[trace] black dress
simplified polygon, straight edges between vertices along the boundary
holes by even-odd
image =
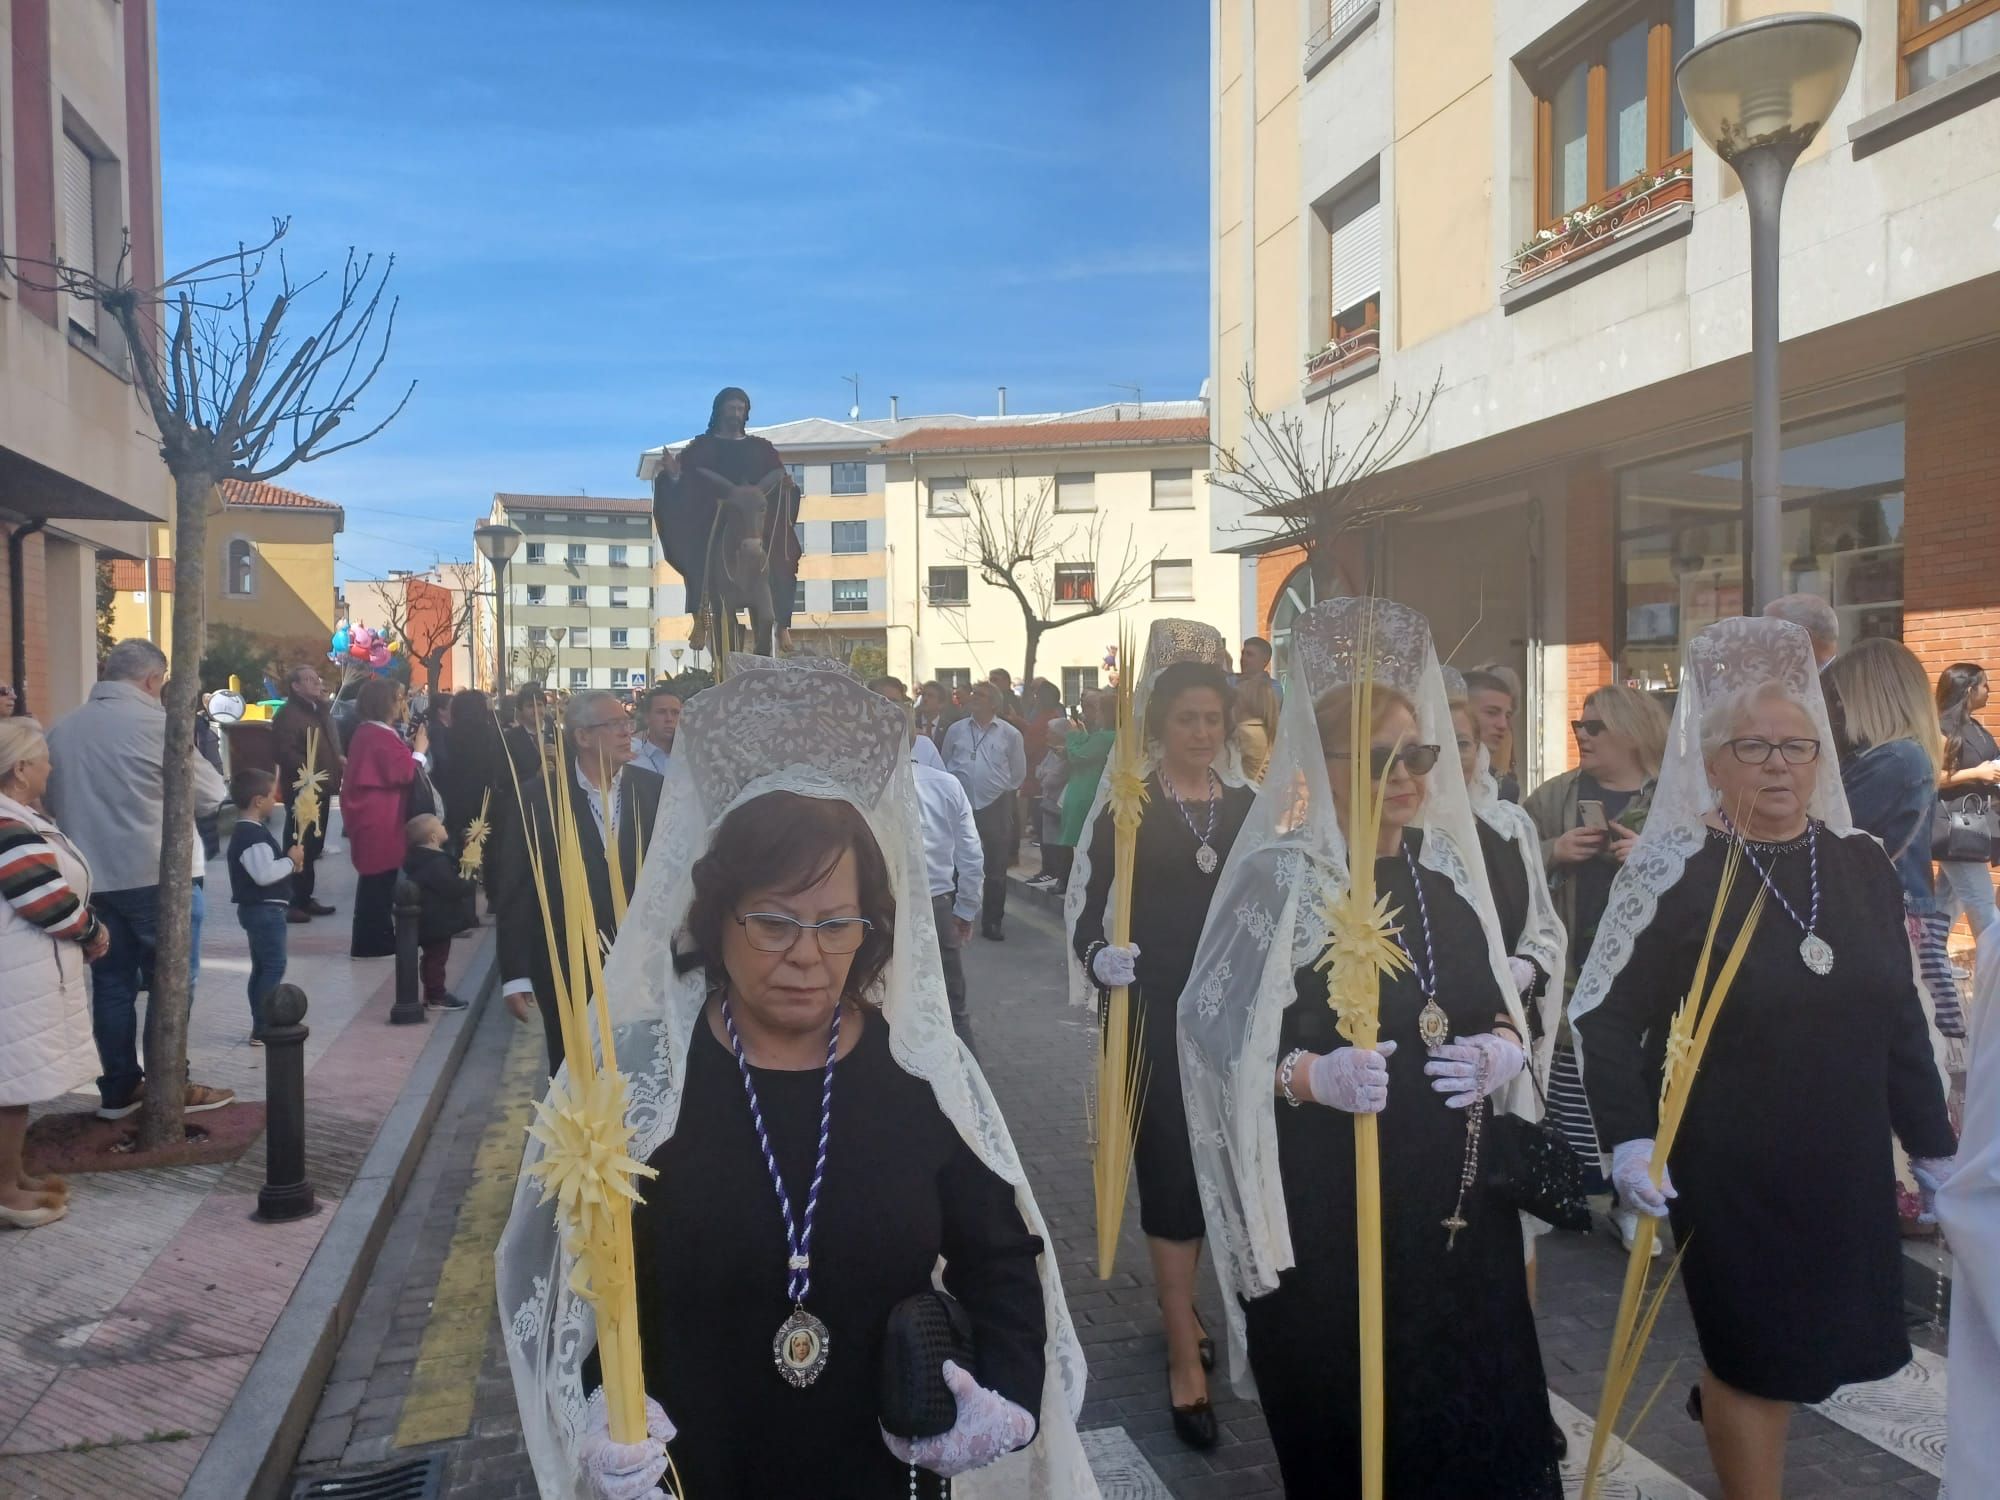
[[[1215,810],[1215,832],[1210,842],[1218,857],[1215,873],[1204,874],[1195,863],[1200,841],[1155,775],[1151,782],[1137,837],[1130,940],[1140,949],[1132,1010],[1146,1072],[1134,1157],[1142,1230],[1150,1237],[1181,1242],[1201,1240],[1206,1230],[1188,1138],[1177,1047],[1177,1006],[1188,978],[1222,866],[1255,798],[1252,788],[1222,786]],[[1091,875],[1073,937],[1078,958],[1087,963],[1090,947],[1108,938],[1105,919],[1115,860],[1115,821],[1108,807],[1101,812],[1090,838]],[[1189,804],[1196,826],[1206,828],[1205,804]]]
[[[1044,1371],[1045,1311],[1036,1263],[1043,1243],[1027,1231],[1009,1186],[980,1162],[939,1109],[928,1085],[895,1064],[882,1015],[870,1008],[860,1040],[835,1069],[828,1159],[811,1248],[812,1278],[806,1305],[829,1329],[828,1361],[814,1385],[795,1390],[773,1365],[772,1338],[790,1312],[782,1219],[733,1055],[701,1018],[694,1029],[677,1132],[650,1157],[659,1179],[639,1184],[645,1201],[633,1218],[645,1387],[679,1428],[670,1450],[688,1495],[705,1500],[900,1500],[910,1494],[909,1468],[890,1455],[877,1428],[880,1344],[893,1305],[930,1285],[933,1266],[944,1258],[944,1287],[964,1304],[975,1326],[977,1380],[1034,1414],[1040,1410]],[[796,1213],[803,1214],[818,1143],[822,1073],[753,1069],[768,1134]],[[921,1495],[939,1493],[927,1474]]]
[[[1891,1134],[1917,1157],[1948,1157],[1956,1148],[1913,974],[1899,882],[1881,847],[1870,838],[1838,838],[1815,824],[1822,897],[1818,931],[1835,948],[1835,966],[1824,978],[1808,971],[1800,955],[1802,929],[1770,899],[1710,1041],[1670,1158],[1674,1239],[1685,1248],[1681,1274],[1708,1367],[1727,1385],[1770,1400],[1818,1402],[1845,1384],[1888,1377],[1908,1361]],[[1577,1023],[1588,1094],[1605,1145],[1654,1137],[1665,1033],[1692,976],[1720,882],[1727,841],[1717,833],[1692,857],[1682,878],[1666,892],[1603,1003]],[[1811,910],[1809,857],[1803,837],[1788,846],[1751,845],[1794,910]],[[1758,889],[1757,874],[1745,864],[1717,939],[1717,967]]]
[[[1387,1107],[1379,1117],[1385,1316],[1385,1493],[1401,1500],[1557,1500],[1564,1492],[1551,1436],[1543,1369],[1527,1290],[1518,1213],[1474,1187],[1454,1246],[1441,1223],[1453,1211],[1464,1158],[1467,1112],[1450,1109],[1423,1072],[1427,1057],[1417,1027],[1424,996],[1408,971],[1381,988],[1381,1040],[1394,1042]],[[1295,1263],[1272,1293],[1246,1303],[1249,1356],[1288,1495],[1328,1500],[1360,1494],[1358,1330],[1353,1115],[1333,1108],[1274,1100],[1277,1139]],[[1477,915],[1442,875],[1421,871],[1437,968],[1437,997],[1457,1036],[1488,1032],[1504,1007]],[[1349,1044],[1336,1031],[1324,975],[1309,966],[1296,975],[1296,998],[1281,1026],[1280,1057],[1295,1047],[1326,1053]],[[1401,853],[1376,862],[1377,889],[1420,931],[1410,869]]]

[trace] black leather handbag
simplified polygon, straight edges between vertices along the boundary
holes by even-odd
[[[934,1288],[902,1300],[889,1313],[882,1349],[879,1385],[880,1423],[889,1434],[908,1439],[932,1437],[950,1430],[957,1420],[957,1402],[942,1375],[943,1362],[950,1360],[969,1372],[975,1367],[972,1321],[961,1302]]]
[[[1585,1189],[1583,1164],[1561,1134],[1547,1119],[1536,1121],[1496,1110],[1487,1123],[1492,1148],[1487,1160],[1487,1181],[1495,1196],[1513,1210],[1537,1217],[1556,1229],[1584,1233],[1592,1227]]]
[[[1996,837],[2000,837],[2000,820],[1989,797],[1978,793],[1969,793],[1958,797],[1939,800],[1934,816],[1932,854],[1934,859],[1951,862],[1990,862]]]

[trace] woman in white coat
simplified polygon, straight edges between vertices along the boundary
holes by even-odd
[[[66,1216],[67,1189],[60,1179],[29,1177],[23,1157],[29,1106],[89,1083],[99,1071],[91,1024],[88,965],[108,947],[108,936],[89,907],[90,875],[82,855],[38,807],[50,768],[48,748],[38,723],[18,717],[0,721],[0,1228],[36,1228]]]

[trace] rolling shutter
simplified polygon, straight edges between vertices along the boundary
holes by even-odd
[[[1336,316],[1379,294],[1381,288],[1382,232],[1379,180],[1372,180],[1341,198],[1335,205],[1331,225],[1331,312]]]

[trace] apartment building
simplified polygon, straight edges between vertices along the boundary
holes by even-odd
[[[635,688],[648,682],[655,627],[654,566],[657,553],[649,499],[627,498],[496,493],[486,520],[515,526],[523,538],[506,571],[506,659],[509,685],[533,681],[567,691]],[[490,566],[480,558],[480,588],[492,589]],[[494,647],[489,633],[482,650],[490,661]]]
[[[932,678],[960,686],[1002,666],[1018,679],[1026,668],[1027,622],[1015,593],[983,577],[972,540],[982,506],[993,530],[1040,528],[1045,548],[1016,574],[1039,617],[1056,625],[1040,639],[1034,674],[1060,684],[1066,703],[1105,681],[1122,621],[1142,644],[1152,619],[1182,615],[1216,624],[1232,642],[1240,638],[1241,562],[1210,547],[1209,417],[1204,400],[1121,405],[920,428],[884,442],[876,453],[885,470],[890,612],[886,622],[889,670],[911,684]],[[1116,610],[1092,617],[1092,601],[1110,596],[1127,572],[1136,585]]]
[[[140,286],[158,283],[161,264],[155,13],[151,0],[126,0],[121,4],[15,0],[0,13],[0,252],[29,262],[22,277],[0,274],[0,676],[23,689],[23,709],[51,722],[83,700],[96,676],[97,561],[147,557],[149,527],[168,515],[172,492],[115,326],[92,305],[37,285],[35,262],[89,265],[109,276],[130,234],[129,275]]]
[[[1529,684],[1529,773],[1561,768],[1583,695],[1613,679],[1671,691],[1683,643],[1709,621],[1741,610],[1748,563],[1749,225],[1735,176],[1692,137],[1672,84],[1673,63],[1698,39],[1776,8],[1836,11],[1862,25],[1862,49],[1846,95],[1791,177],[1783,222],[1784,582],[1826,596],[1840,612],[1847,639],[1900,635],[1932,668],[2000,652],[2000,423],[2000,242],[2000,20],[1990,5],[1922,6],[1860,0],[1214,0],[1212,348],[1218,445],[1243,444],[1248,373],[1261,405],[1318,427],[1332,402],[1334,441],[1352,446],[1393,396],[1438,395],[1410,446],[1365,487],[1417,507],[1376,539],[1342,584],[1359,588],[1363,573],[1430,614],[1439,642],[1461,661],[1510,661]],[[1264,542],[1244,615],[1279,640],[1313,590],[1296,551]],[[1219,547],[1246,521],[1235,496],[1218,496],[1210,526]]]

